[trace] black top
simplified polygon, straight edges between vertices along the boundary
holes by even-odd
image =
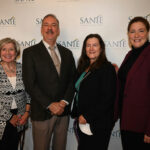
[[[78,92],[78,106],[76,100],[74,100],[74,102],[71,116],[74,118],[78,117],[82,114],[86,120],[90,125],[91,130],[94,134],[98,134],[105,130],[105,131],[109,131],[111,130],[113,126],[114,102],[116,98],[116,73],[115,69],[111,63],[107,62],[108,63],[103,63],[99,68],[87,73],[84,77],[80,83],[80,88]]]

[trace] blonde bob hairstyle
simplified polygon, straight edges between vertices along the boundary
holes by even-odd
[[[18,42],[14,39],[8,38],[9,37],[5,38],[4,38],[0,40],[0,54],[1,52],[2,47],[6,44],[11,43],[13,44],[16,52],[16,58],[14,59],[17,59],[20,55],[20,47]]]

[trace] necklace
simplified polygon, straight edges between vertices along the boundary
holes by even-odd
[[[8,73],[15,73],[16,71],[16,69],[14,68],[10,69],[9,67],[9,69],[4,66],[3,65],[4,70]]]
[[[12,67],[9,67],[3,63],[1,63],[3,67],[3,68],[5,71],[5,72],[13,74],[16,73],[16,68],[13,64]]]

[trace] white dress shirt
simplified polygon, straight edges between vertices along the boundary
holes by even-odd
[[[55,51],[60,61],[61,64],[61,59],[59,51],[57,45],[55,43],[54,48],[55,46]],[[42,41],[47,50],[51,57],[51,53],[49,49],[50,45],[43,40]],[[68,105],[69,104],[66,100],[62,100]],[[48,105],[48,107],[49,107],[49,106]]]

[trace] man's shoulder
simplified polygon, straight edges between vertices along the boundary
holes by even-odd
[[[59,49],[63,50],[67,52],[71,52],[71,50],[65,47],[58,43],[57,44],[58,49]]]
[[[42,42],[40,42],[36,44],[24,49],[24,52],[30,52],[28,51],[33,52],[39,48],[42,44]]]

